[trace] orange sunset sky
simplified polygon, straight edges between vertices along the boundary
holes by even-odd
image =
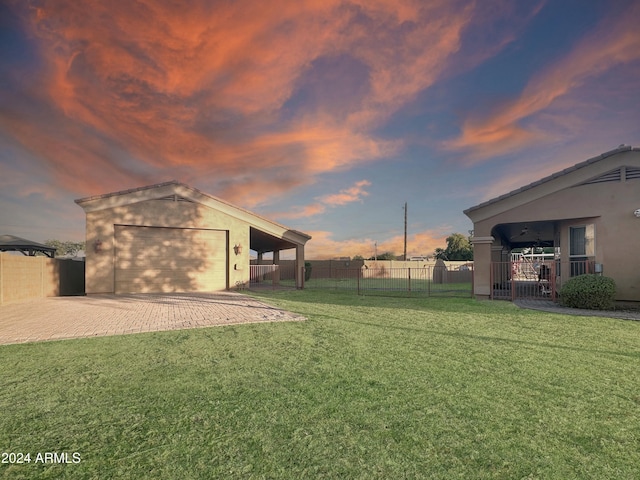
[[[176,179],[314,237],[306,246],[309,259],[373,254],[374,249],[402,254],[404,202],[409,202],[409,255],[430,255],[452,231],[465,233],[473,227],[462,210],[623,144],[640,145],[640,2],[629,0],[558,1],[466,0],[269,1],[34,1],[11,0],[0,3],[0,232],[36,240],[84,240],[84,212],[72,200]]]

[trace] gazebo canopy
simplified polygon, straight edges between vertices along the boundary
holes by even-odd
[[[55,256],[56,249],[30,240],[11,235],[0,235],[0,251],[17,251],[27,256],[34,256],[39,252],[50,258],[54,258]]]

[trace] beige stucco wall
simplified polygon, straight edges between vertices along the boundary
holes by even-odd
[[[84,263],[66,259],[53,259],[42,256],[29,256],[15,255],[8,253],[0,253],[0,305],[29,299],[65,295],[75,295],[84,293]]]
[[[115,258],[114,225],[127,225],[157,227],[211,229],[228,231],[228,287],[233,288],[237,282],[249,282],[249,224],[216,210],[197,203],[167,200],[148,200],[128,205],[119,206],[97,211],[88,212],[86,218],[86,293],[114,293]],[[173,252],[177,255],[200,255],[205,259],[204,252]],[[243,246],[241,255],[236,255],[233,248],[237,243]],[[96,252],[94,247],[97,240],[101,242],[100,251]],[[169,255],[167,261],[170,266],[171,259]]]
[[[568,261],[568,243],[569,227],[590,224],[595,225],[595,261],[603,264],[605,275],[615,279],[617,286],[617,300],[640,301],[640,218],[636,218],[632,212],[640,207],[640,179],[576,186],[572,186],[618,167],[626,165],[640,166],[640,152],[630,151],[615,156],[594,165],[552,180],[553,186],[545,184],[468,213],[469,217],[474,221],[474,237],[491,237],[493,227],[500,224],[542,221],[556,221],[556,227],[559,231],[562,261]],[[483,244],[478,243],[474,248],[475,278],[475,291],[480,296],[487,295],[490,290],[488,268],[492,252]],[[512,209],[502,212],[509,205],[513,205]],[[535,198],[542,192],[546,194],[541,198]],[[496,239],[492,246],[500,245]]]

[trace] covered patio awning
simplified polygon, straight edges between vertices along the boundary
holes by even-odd
[[[556,236],[556,221],[540,221],[524,222],[520,221],[518,222],[498,224],[492,230],[492,236],[502,244],[510,249],[520,248],[541,247],[553,247]]]
[[[308,235],[292,230],[285,231],[280,235],[274,235],[252,226],[250,229],[250,249],[255,251],[259,254],[267,252],[273,252],[295,248],[300,245],[305,243],[310,237]]]
[[[56,250],[54,247],[50,247],[43,244],[12,235],[0,235],[0,251],[4,252],[11,251],[17,251],[26,256],[34,256],[38,253],[41,253],[50,258],[54,258]]]

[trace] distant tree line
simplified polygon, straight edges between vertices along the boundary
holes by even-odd
[[[436,259],[440,259],[448,261],[473,261],[473,247],[471,243],[471,238],[459,233],[453,233],[446,238],[447,245],[446,248],[436,248],[433,255]],[[402,255],[398,256],[392,252],[388,251],[377,255],[377,257],[372,256],[365,259],[368,260],[403,260]],[[362,255],[357,255],[352,258],[354,260],[365,260]]]
[[[85,242],[59,241],[61,240],[49,239],[51,240],[46,240],[44,244],[49,247],[52,247],[56,249],[55,255],[56,257],[65,256],[74,256],[80,251],[85,250]]]
[[[434,256],[439,259],[450,261],[469,261],[473,260],[473,249],[470,238],[460,233],[453,233],[448,237],[446,238],[447,244],[446,249],[438,248],[434,251]]]

